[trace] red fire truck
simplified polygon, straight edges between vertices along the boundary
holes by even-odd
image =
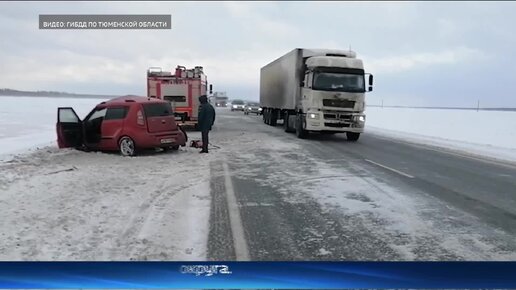
[[[207,78],[203,71],[203,67],[197,66],[192,69],[187,69],[183,66],[177,66],[174,72],[163,71],[160,67],[152,67],[147,70],[147,96],[150,98],[156,98],[170,101],[172,105],[176,119],[184,125],[197,127],[197,117],[199,105],[198,97],[202,95],[207,95]],[[210,95],[213,87],[210,84]]]

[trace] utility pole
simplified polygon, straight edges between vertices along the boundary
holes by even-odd
[[[477,112],[479,112],[480,102],[480,100],[477,100]]]
[[[381,104],[381,108],[385,107],[384,106],[384,103],[382,98]]]

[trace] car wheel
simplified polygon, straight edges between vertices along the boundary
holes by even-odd
[[[125,136],[121,138],[119,142],[119,150],[122,156],[134,156],[136,153],[136,147],[134,142],[130,137],[126,136]]]

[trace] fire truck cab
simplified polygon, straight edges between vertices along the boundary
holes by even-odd
[[[171,102],[175,117],[179,124],[196,127],[199,104],[198,96],[207,95],[207,78],[203,71],[203,67],[197,66],[192,69],[187,69],[183,66],[178,66],[173,72],[164,71],[159,67],[152,67],[147,70],[147,96],[150,98],[157,98]],[[210,84],[210,94],[212,89]]]

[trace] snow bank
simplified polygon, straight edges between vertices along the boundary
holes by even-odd
[[[367,116],[366,131],[402,139],[453,148],[500,159],[516,161],[516,112],[504,111],[484,111],[437,109],[393,108],[367,107],[366,112]]]
[[[0,130],[0,159],[3,159],[14,153],[19,153],[40,146],[45,146],[56,142],[55,124],[57,119],[57,107],[73,107],[76,111],[79,117],[83,118],[94,106],[102,101],[101,99],[54,98],[14,97],[0,97]]]
[[[0,260],[51,260],[55,261],[132,260],[206,260],[207,234],[209,227],[210,198],[209,181],[209,158],[200,158],[194,148],[182,148],[177,152],[149,154],[127,159],[116,154],[85,152],[69,149],[45,148],[30,154],[18,155],[10,161],[0,163],[0,172],[9,173],[0,175],[0,218],[2,225],[0,252]]]

